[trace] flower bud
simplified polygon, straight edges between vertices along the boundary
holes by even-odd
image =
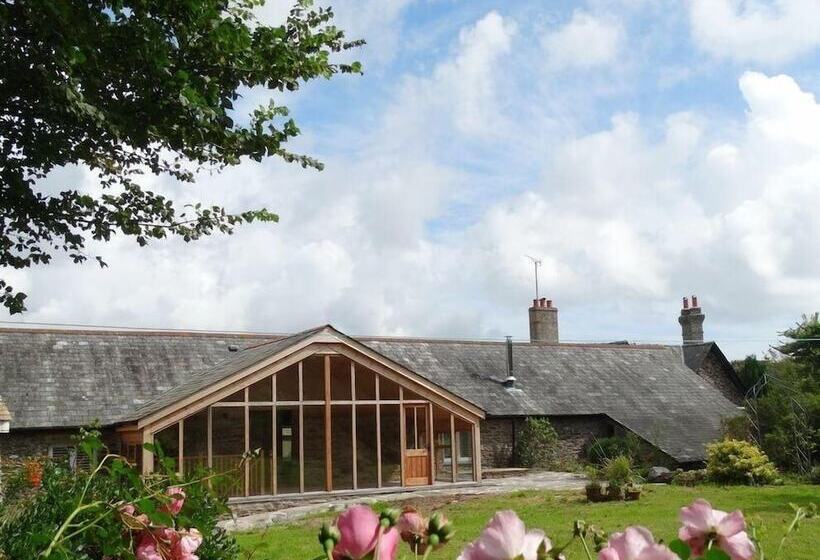
[[[381,512],[379,518],[381,526],[386,530],[397,525],[400,514],[400,512],[396,509],[389,508]]]
[[[337,527],[324,523],[321,528],[318,535],[318,541],[322,546],[326,553],[330,553],[335,547],[341,539],[341,534]]]

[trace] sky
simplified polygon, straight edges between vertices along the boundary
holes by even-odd
[[[29,295],[23,321],[158,328],[291,332],[330,322],[345,333],[491,339],[528,338],[527,308],[534,296],[533,266],[525,255],[539,256],[541,294],[558,306],[561,340],[680,343],[680,297],[697,293],[705,313],[705,338],[717,341],[731,359],[765,352],[803,314],[820,310],[820,52],[820,13],[814,0],[624,0],[550,1],[418,0],[341,0],[331,3],[348,38],[364,38],[368,45],[343,58],[362,61],[365,74],[312,82],[298,92],[272,96],[289,107],[303,134],[289,148],[321,159],[326,167],[321,173],[276,160],[245,162],[218,175],[201,174],[194,185],[177,183],[166,177],[145,178],[144,185],[180,200],[222,204],[233,211],[264,207],[281,215],[281,223],[245,225],[232,236],[215,236],[189,245],[177,239],[140,248],[124,237],[88,250],[105,258],[108,269],[58,258],[51,265],[2,274]],[[92,175],[79,167],[54,171],[42,184],[45,191],[67,185],[99,193]],[[258,12],[264,22],[281,23],[289,3],[272,0]],[[270,96],[267,91],[248,90],[236,111],[247,113]]]

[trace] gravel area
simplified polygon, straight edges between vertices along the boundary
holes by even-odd
[[[583,489],[587,479],[580,474],[557,472],[537,472],[524,475],[484,480],[480,484],[462,485],[444,485],[385,493],[350,495],[335,497],[326,497],[319,501],[301,504],[291,504],[275,511],[237,515],[220,523],[226,530],[239,532],[257,530],[276,524],[293,522],[310,515],[332,511],[340,511],[355,503],[394,502],[429,498],[439,500],[451,497],[488,495],[508,493],[524,490],[553,490],[557,491]]]

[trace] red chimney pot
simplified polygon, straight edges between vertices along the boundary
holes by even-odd
[[[683,297],[683,309],[688,309],[689,307],[689,302],[687,297]]]
[[[546,307],[546,298],[541,298],[539,301],[539,307],[544,308],[542,307]]]
[[[698,303],[697,296],[693,295],[692,296],[692,306],[693,308],[697,308],[698,307]]]
[[[546,307],[548,308],[552,308],[552,300],[546,300]]]

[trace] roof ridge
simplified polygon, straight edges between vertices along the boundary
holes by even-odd
[[[631,343],[625,344],[614,342],[563,342],[553,343],[547,342],[513,341],[513,345],[518,346],[547,347],[579,347],[602,348],[635,349],[659,349],[680,348],[680,345],[670,344],[655,344],[647,343],[635,344]],[[492,340],[445,338],[403,337],[397,336],[360,336],[352,335],[351,338],[363,342],[416,342],[436,344],[465,344],[488,345],[506,345],[506,340]]]
[[[9,333],[18,334],[51,334],[74,335],[90,335],[143,336],[214,337],[261,338],[268,339],[272,337],[279,339],[291,336],[293,334],[279,333],[268,333],[252,331],[218,331],[174,329],[147,329],[126,327],[118,328],[102,328],[98,329],[90,328],[49,328],[35,327],[31,328],[25,327],[0,327],[0,334]]]

